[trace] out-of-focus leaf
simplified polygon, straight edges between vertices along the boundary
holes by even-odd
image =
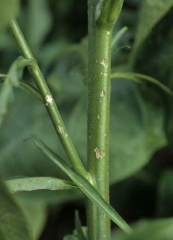
[[[41,44],[44,40],[46,36],[50,30],[52,23],[52,18],[51,13],[49,9],[49,4],[47,0],[36,0],[38,1],[33,0],[29,0],[28,2],[27,13],[24,20],[26,20],[27,19],[25,27],[26,31],[26,38],[28,42],[31,47],[31,49],[35,52],[39,51],[39,49],[41,46]]]
[[[153,29],[156,24],[163,18],[166,13],[170,10],[173,5],[173,0],[163,0],[165,1],[159,0],[144,0],[142,6],[140,14],[140,18],[139,20],[137,33],[135,41],[134,50],[135,53],[137,50]]]
[[[8,26],[8,25],[12,18],[14,18],[18,11],[19,5],[19,1],[17,0],[12,0],[14,1],[8,0],[0,0],[0,12],[1,10],[0,19],[0,31],[7,26]]]
[[[30,228],[35,240],[39,239],[40,235],[41,234],[46,223],[48,213],[47,208],[45,205],[46,204],[34,203],[35,202],[27,203],[22,201],[22,200],[18,198],[16,199],[20,206],[23,211],[24,215],[25,215],[27,220],[30,225]]]
[[[21,88],[26,90],[31,93],[33,94],[31,95],[34,95],[37,99],[43,103],[44,103],[44,101],[41,95],[37,89],[35,87],[28,83],[24,81],[20,80],[20,82],[19,83]]]
[[[111,220],[115,222],[124,232],[128,233],[132,231],[132,230],[128,225],[112,207],[106,202],[91,184],[83,177],[77,173],[62,159],[51,150],[40,140],[36,137],[32,137],[36,145],[41,149],[43,153],[47,155],[49,159],[53,161],[58,167],[68,175],[71,179],[81,190],[86,196],[100,208],[109,216]]]
[[[76,102],[83,93],[81,92],[85,90],[85,86],[87,81],[87,52],[88,44],[87,39],[83,39],[79,44],[65,46],[55,59],[52,64],[55,65],[48,78],[48,82],[49,84],[56,93],[58,95],[57,98],[59,103],[62,103],[62,101],[71,102],[71,101]]]
[[[30,92],[31,93],[39,100],[43,103],[44,103],[43,99],[41,95],[37,89],[32,85],[22,80],[19,81],[20,87],[22,89],[24,89]],[[5,81],[7,77],[7,75],[4,75],[0,74],[0,83]]]
[[[133,225],[134,232],[128,236],[121,232],[115,231],[116,232],[112,234],[112,240],[156,240],[172,240],[173,230],[173,218],[166,218],[168,219],[150,220],[143,220]]]
[[[22,76],[24,67],[30,64],[31,62],[31,60],[27,60],[22,57],[19,57],[11,66],[6,77],[0,92],[0,125],[2,122],[4,117],[7,112],[8,107],[9,103],[13,100],[13,88],[19,86],[19,80],[21,77]]]
[[[171,8],[169,12],[161,19],[161,21],[156,24],[152,31],[141,45],[139,51],[135,57],[133,67],[136,72],[139,72],[155,78],[160,80],[164,84],[169,86],[169,83],[171,79],[171,65],[170,61],[172,56],[172,52],[173,52],[171,47],[173,36],[172,18],[173,9]],[[153,88],[150,89],[153,90]],[[163,66],[164,63],[164,68]]]
[[[158,184],[157,195],[156,199],[157,201],[156,205],[157,207],[156,211],[158,216],[161,217],[171,217],[173,213],[173,203],[172,205],[173,199],[173,184],[172,186],[173,178],[173,171],[171,170],[167,170],[169,171],[164,172],[160,179],[159,180]]]
[[[78,188],[72,183],[72,182],[54,178],[48,177],[36,177],[32,178],[17,178],[10,180],[6,181],[6,184],[10,191],[11,192],[13,193],[27,191],[46,190],[74,190]]]
[[[79,240],[76,236],[72,235],[67,235],[62,239],[65,240]]]
[[[167,86],[172,90],[173,88],[173,72],[171,63],[173,54],[172,46],[173,38],[173,28],[172,24],[173,18],[173,9],[172,7],[163,18],[155,26],[153,30],[142,45],[137,53],[133,62],[133,70],[153,77],[160,80],[160,82]],[[144,87],[140,87],[141,94],[145,101],[148,108],[148,112],[152,113],[158,111],[157,119],[162,116],[166,116],[165,120],[159,128],[163,131],[165,126],[167,138],[171,146],[173,146],[173,129],[172,124],[173,112],[173,108],[172,99],[167,98],[157,89],[149,85]]]
[[[73,109],[73,110],[69,118],[68,119],[67,126],[68,130],[73,142],[77,149],[77,151],[82,160],[86,165],[87,153],[87,103],[86,90],[83,94],[82,98],[79,100]],[[76,120],[79,123],[77,124],[76,125]]]
[[[28,224],[21,210],[18,205],[7,190],[1,178],[0,180],[0,217],[1,215],[0,222],[0,233],[3,237],[1,238],[4,240],[14,239],[15,240],[31,240],[33,239],[32,235],[28,226]]]
[[[133,82],[126,80],[119,79],[112,84],[111,114],[110,119],[110,168],[111,182],[119,181],[133,174],[138,171],[147,164],[151,157],[154,152],[161,147],[165,145],[166,141],[163,131],[159,128],[163,120],[163,115],[156,118],[157,114],[157,111],[152,112],[152,114],[148,114],[147,107],[138,90],[137,86]]]
[[[114,149],[118,147],[115,152],[114,159],[120,158],[125,160],[119,161],[115,160],[115,165],[110,168],[112,169],[116,169],[119,176],[115,177],[121,179],[123,176],[127,176],[146,164],[154,152],[158,149],[166,145],[167,141],[164,129],[165,113],[164,108],[170,105],[164,102],[173,100],[169,97],[167,100],[165,94],[152,84],[142,84],[133,87],[127,86],[121,89],[121,82],[112,84],[114,85],[119,89],[119,93],[115,90],[112,100],[115,105],[115,110],[117,109],[114,122],[115,124],[111,132],[115,129],[114,135],[116,136],[119,131],[122,135],[118,135],[117,139],[114,143]],[[160,83],[172,90],[171,86],[168,83],[172,75],[172,68],[170,64],[170,57],[172,57],[171,45],[173,40],[172,35],[172,10],[168,11],[172,5],[172,1],[165,1],[164,3],[161,1],[145,1],[142,10],[141,19],[139,25],[139,31],[143,31],[143,33],[137,33],[137,37],[132,56],[133,67],[132,71],[151,76],[152,78],[159,79]],[[132,154],[136,152],[135,149],[139,149],[136,153],[137,155],[132,158]],[[125,152],[121,151],[121,146],[124,146]],[[173,111],[167,110],[167,115]],[[148,27],[148,26],[153,28],[151,32]],[[146,22],[151,21],[152,26]],[[110,152],[110,158],[112,158],[112,152]],[[147,14],[151,15],[154,17],[149,17]],[[158,6],[160,10],[156,11]],[[162,4],[166,5],[162,8]],[[134,85],[133,83],[129,83],[130,85]],[[127,143],[127,139],[130,139]],[[137,108],[135,109],[135,104]]]

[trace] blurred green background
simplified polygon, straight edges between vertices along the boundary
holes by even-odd
[[[138,85],[126,79],[113,79],[111,96],[110,139],[110,188],[111,204],[126,221],[133,223],[142,219],[150,219],[146,229],[154,228],[152,219],[169,217],[172,222],[173,208],[173,154],[172,150],[173,142],[173,99],[156,86],[151,83],[144,82]],[[55,99],[66,126],[82,160],[86,165],[87,80],[87,2],[83,0],[36,0],[22,0],[18,15],[18,22],[34,55],[37,60]],[[118,47],[129,45],[131,49],[125,47],[120,50],[112,52],[112,72],[134,71],[152,76],[173,89],[173,69],[172,65],[173,55],[173,0],[168,0],[164,3],[160,1],[125,0],[122,12],[114,30],[114,34],[124,26],[128,26],[128,30],[119,41]],[[34,133],[42,139],[56,152],[65,159],[67,158],[54,131],[53,127],[44,107],[30,93],[14,88],[14,95],[8,106],[8,112],[5,116],[0,127],[0,171],[4,179],[10,179],[17,176],[35,177],[40,176],[51,176],[66,179],[67,177],[59,170],[31,143],[22,141]],[[73,233],[74,225],[74,211],[78,208],[83,225],[86,225],[85,216],[84,199],[79,195],[66,191],[55,192],[45,191],[17,194],[15,196],[27,215],[37,239],[43,240],[50,239],[60,240],[67,234]],[[13,62],[19,54],[12,37],[7,29],[0,33],[0,73],[6,73]],[[115,225],[111,225],[114,232],[113,239],[127,239],[115,230]],[[33,80],[25,69],[23,79],[33,84]],[[170,236],[166,237],[155,236],[150,239],[172,239],[173,231],[169,229]],[[162,228],[156,224],[155,232]],[[143,239],[138,237],[129,239]]]

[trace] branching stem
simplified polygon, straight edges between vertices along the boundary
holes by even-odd
[[[13,19],[10,25],[10,29],[15,40],[19,50],[22,56],[27,59],[31,59],[33,60],[33,64],[28,67],[30,72],[33,77],[34,80],[43,99],[48,112],[52,122],[61,142],[64,149],[74,169],[75,170],[80,174],[85,177],[87,177],[87,173],[77,153],[73,144],[65,127],[52,95],[49,89],[40,69],[22,33],[16,21],[14,20]]]

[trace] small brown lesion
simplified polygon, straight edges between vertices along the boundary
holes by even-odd
[[[41,178],[34,178],[33,177],[32,182],[38,183],[43,182],[43,179]]]

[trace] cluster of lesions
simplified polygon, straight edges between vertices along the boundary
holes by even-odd
[[[100,159],[104,158],[105,154],[105,152],[101,149],[97,147],[94,149],[95,155],[96,153],[96,158],[99,159]]]

